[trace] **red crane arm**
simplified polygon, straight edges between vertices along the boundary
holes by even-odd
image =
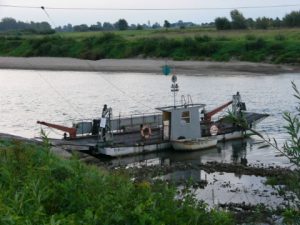
[[[208,122],[210,122],[212,117],[212,116],[221,111],[225,108],[232,104],[233,101],[230,101],[216,108],[211,111],[204,114],[204,120]]]
[[[68,132],[71,138],[76,138],[76,128],[72,128],[63,126],[62,125],[52,124],[47,122],[41,121],[37,121],[37,123],[43,125],[53,128],[66,132]]]

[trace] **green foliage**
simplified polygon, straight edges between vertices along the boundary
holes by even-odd
[[[73,27],[74,31],[77,32],[85,32],[89,31],[89,27],[85,24],[80,24],[82,25],[77,25]]]
[[[258,38],[255,40],[246,42],[245,45],[246,50],[248,51],[259,50],[265,48],[267,43],[263,38]]]
[[[299,135],[300,128],[300,124],[299,115],[300,109],[298,106],[297,108],[298,114],[294,115],[290,115],[292,114],[288,112],[285,112],[283,116],[287,123],[285,127],[286,130],[289,135],[289,140],[285,143],[284,148],[284,150],[289,157],[289,159],[299,167],[300,167],[300,133]],[[300,93],[296,86],[294,82],[291,83],[295,93],[294,96],[299,102],[300,100]]]
[[[231,24],[229,20],[225,17],[219,17],[215,19],[215,25],[217,30],[230,30],[231,28]]]
[[[270,26],[270,20],[268,18],[264,17],[260,18],[257,18],[256,21],[255,27],[258,29],[268,29]]]
[[[247,29],[247,23],[245,18],[242,13],[237,10],[234,10],[230,12],[231,17],[232,21],[231,23],[232,29]]]
[[[247,34],[245,37],[246,40],[252,41],[256,39],[256,36],[252,34]]]
[[[284,218],[283,222],[285,223],[283,224],[290,225],[296,225],[300,224],[300,212],[295,210],[290,209],[286,209],[284,213],[283,214]]]
[[[274,36],[274,39],[278,41],[282,41],[286,40],[286,36],[285,36],[281,34],[278,34]]]
[[[0,22],[0,31],[26,31],[31,33],[50,34],[55,33],[55,31],[51,29],[51,27],[49,23],[47,22],[38,22],[36,23],[31,21],[30,23],[19,21],[17,21],[13,18],[9,18],[11,17],[7,18],[3,18]]]
[[[167,20],[165,20],[164,23],[163,27],[167,28],[165,29],[170,28],[171,25],[169,21]]]
[[[17,142],[0,141],[0,224],[10,225],[37,224],[126,224],[199,224],[207,225],[212,224],[234,224],[229,213],[214,211],[209,212],[204,204],[198,202],[188,193],[185,198],[181,199],[176,198],[176,189],[163,182],[152,184],[146,182],[132,183],[124,174],[118,173],[112,174],[95,167],[84,165],[75,157],[71,160],[62,160],[49,153],[47,144],[39,146]]]
[[[283,24],[288,27],[300,27],[300,11],[294,11],[290,13],[285,16],[282,21],[283,21]]]
[[[74,35],[69,34],[42,36],[8,36],[0,37],[0,55],[5,56],[39,56],[70,57],[95,60],[106,58],[132,58],[136,57],[171,58],[177,60],[195,60],[204,59],[222,61],[228,61],[232,59],[246,61],[260,62],[265,61],[273,63],[300,63],[300,40],[296,30],[278,34],[278,31],[267,31],[260,33],[247,31],[235,33],[234,31],[218,32],[214,31],[206,32],[201,31],[195,32],[186,28],[185,31],[177,30],[160,30],[154,31],[144,30],[112,32],[99,32],[91,34],[87,32]]]
[[[115,26],[120,30],[127,30],[128,28],[128,24],[126,20],[124,19],[119,19]]]
[[[202,35],[204,36],[195,36],[195,41],[200,42],[208,42],[212,40],[212,38],[207,35]]]

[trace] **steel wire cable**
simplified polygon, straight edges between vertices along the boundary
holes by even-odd
[[[268,8],[277,8],[292,7],[296,7],[300,6],[300,4],[285,4],[277,5],[247,6],[223,7],[206,7],[184,8],[106,8],[78,7],[52,7],[38,6],[16,5],[4,4],[0,4],[0,7],[15,8],[34,9],[38,9],[61,10],[78,10],[99,11],[191,11],[212,10],[221,10],[242,9],[256,9],[263,8],[261,9]]]
[[[140,104],[149,109],[153,110],[153,107],[151,107],[145,104],[141,101],[137,100],[131,96],[129,95],[119,87],[118,86],[114,84],[103,76],[99,76],[114,88],[130,99],[136,103]],[[42,9],[44,13],[45,13],[48,18],[50,22],[55,28],[55,24],[49,13],[47,12],[46,8],[42,6],[38,9]],[[86,63],[92,70],[92,71],[97,72],[97,71],[87,60]],[[54,86],[53,89],[55,89]]]
[[[76,113],[80,116],[83,117],[83,116],[79,111],[77,106],[73,103],[72,103],[61,94],[50,82],[51,81],[49,81],[43,76],[42,75],[39,71],[35,70],[34,70],[35,72],[47,85],[60,97],[59,100],[65,102],[63,103],[67,103],[69,106],[69,107],[73,109],[75,113]],[[32,68],[36,67],[28,61],[25,63],[29,64],[31,68]]]
[[[130,99],[134,102],[140,104],[149,109],[153,110],[153,107],[151,107],[145,104],[141,101],[138,100],[127,94],[127,92],[126,92],[116,85],[107,79],[103,76],[99,76],[114,88]],[[89,67],[93,69],[94,72],[97,72],[95,68],[88,62],[86,62]]]

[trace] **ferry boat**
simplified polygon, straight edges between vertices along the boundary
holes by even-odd
[[[175,94],[178,90],[177,78],[173,74],[171,90],[174,94],[174,105],[165,107],[156,108],[160,113],[136,115],[125,117],[112,117],[112,109],[105,104],[103,108],[101,118],[90,121],[76,123],[71,127],[67,127],[50,123],[38,121],[37,123],[43,125],[63,131],[64,135],[63,139],[50,139],[50,142],[55,145],[72,150],[88,151],[94,154],[100,154],[115,157],[127,155],[145,153],[173,148],[177,150],[187,151],[198,150],[211,147],[216,146],[217,141],[223,141],[240,138],[243,138],[246,132],[245,128],[241,127],[234,123],[222,118],[212,122],[212,116],[221,111],[232,104],[232,114],[237,117],[243,117],[249,127],[251,127],[269,115],[250,112],[246,112],[246,104],[241,101],[241,96],[238,91],[230,101],[210,111],[205,110],[205,104],[194,104],[190,96],[186,98],[182,96],[181,104],[175,105]]]

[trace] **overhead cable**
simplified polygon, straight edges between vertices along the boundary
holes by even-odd
[[[0,7],[16,8],[33,9],[38,9],[59,10],[78,10],[99,11],[191,11],[212,10],[221,10],[242,9],[249,9],[270,8],[274,8],[293,7],[300,7],[300,4],[289,4],[273,5],[251,6],[246,6],[224,7],[206,7],[184,8],[110,8],[78,7],[56,7],[36,6],[16,5],[0,4]]]

